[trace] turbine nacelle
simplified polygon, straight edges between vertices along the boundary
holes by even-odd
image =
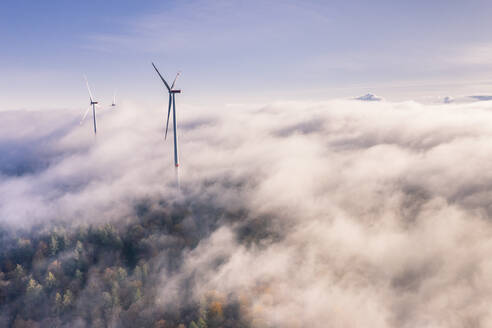
[[[171,90],[170,93],[181,93],[181,90]]]

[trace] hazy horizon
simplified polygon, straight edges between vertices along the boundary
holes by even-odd
[[[490,93],[492,66],[491,54],[492,42],[486,32],[492,27],[487,14],[491,7],[489,1],[415,1],[408,3],[389,1],[376,1],[369,4],[364,1],[333,1],[329,2],[288,0],[278,2],[256,1],[179,1],[146,1],[143,5],[127,1],[84,2],[80,3],[53,1],[42,4],[32,1],[2,3],[0,13],[0,40],[4,46],[0,58],[0,91],[1,109],[38,108],[83,108],[86,102],[83,74],[87,74],[98,98],[110,100],[114,89],[120,98],[159,105],[164,99],[149,62],[154,61],[166,77],[171,78],[178,70],[183,72],[181,81],[184,92],[180,101],[197,105],[312,99],[321,100],[357,96],[371,92],[395,101],[414,100],[429,102],[447,96],[458,97]]]

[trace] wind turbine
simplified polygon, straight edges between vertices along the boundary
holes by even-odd
[[[175,93],[181,93],[181,90],[177,89],[174,89],[174,86],[178,77],[181,74],[178,72],[171,86],[169,86],[156,67],[153,62],[152,65],[163,82],[167,89],[169,93],[169,102],[168,109],[166,126],[165,135],[165,139],[167,138],[167,134],[171,109],[171,104],[173,109],[173,123],[174,145],[174,157],[175,167],[179,167],[178,153],[177,136],[176,116],[175,101]]]
[[[114,91],[113,96],[113,101],[111,105],[113,107],[117,106],[116,105],[116,91]]]
[[[91,107],[92,107],[93,117],[94,131],[95,135],[97,133],[96,116],[96,111],[95,111],[97,103],[99,102],[95,101],[93,96],[92,95],[88,81],[86,76],[84,75],[88,91],[90,98],[90,104],[85,113],[83,116],[82,121],[81,119],[80,124],[82,124],[86,117]]]

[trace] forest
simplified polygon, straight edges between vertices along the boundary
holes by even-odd
[[[249,301],[236,295],[225,295],[211,289],[199,300],[194,299],[187,285],[180,286],[179,299],[168,300],[160,307],[158,299],[167,295],[159,295],[158,288],[164,272],[179,271],[184,253],[193,249],[220,224],[234,224],[246,213],[224,213],[219,210],[191,203],[169,204],[163,201],[158,202],[142,201],[135,208],[135,215],[124,222],[109,222],[102,224],[71,225],[65,221],[46,226],[13,229],[4,227],[0,232],[0,327],[150,327],[161,328],[250,327],[250,321],[245,304]],[[261,232],[244,224],[237,227],[238,237],[247,243],[261,237]]]

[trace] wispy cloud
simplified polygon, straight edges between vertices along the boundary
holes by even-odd
[[[101,48],[112,47],[135,49],[146,52],[155,52],[167,54],[184,53],[200,51],[202,56],[210,54],[216,55],[245,52],[254,54],[272,46],[288,43],[294,38],[298,38],[302,45],[302,35],[327,19],[317,12],[311,6],[298,4],[290,1],[274,5],[270,3],[222,2],[191,1],[162,8],[156,13],[135,18],[127,23],[125,28],[119,33],[90,35],[92,46]],[[297,24],[292,24],[290,18],[298,16]]]

